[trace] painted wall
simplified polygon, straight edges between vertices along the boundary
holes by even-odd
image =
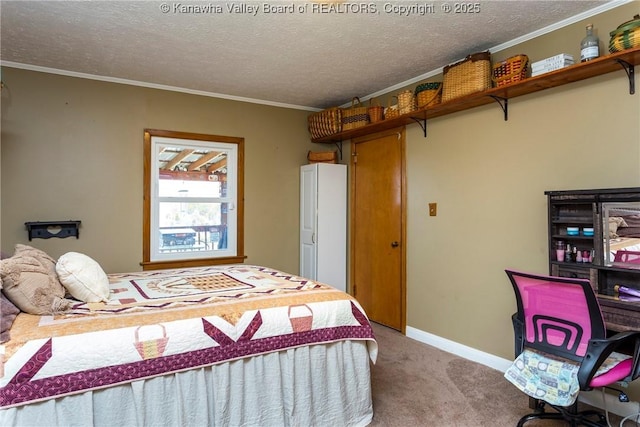
[[[503,269],[510,268],[547,274],[547,208],[545,190],[558,190],[640,186],[640,94],[630,95],[627,77],[622,68],[617,72],[510,100],[508,122],[503,121],[502,110],[495,104],[430,120],[426,140],[418,126],[409,127],[407,133],[408,212],[407,273],[407,325],[510,360],[513,356],[513,334],[510,317],[516,308],[514,295]],[[585,21],[494,55],[495,61],[523,52],[535,61],[564,51],[579,57],[579,41],[584,35]],[[638,12],[636,2],[588,20],[599,29],[601,41],[608,44],[608,32]],[[438,216],[428,217],[429,202],[438,202]],[[640,401],[640,387],[635,383],[629,396]]]
[[[308,112],[132,86],[14,69],[3,68],[3,77],[6,87],[2,93],[2,184],[1,250],[12,254],[15,243],[28,243],[24,221],[81,219],[80,239],[35,239],[29,243],[57,257],[70,250],[85,253],[97,260],[107,272],[141,270],[139,263],[142,259],[143,129],[150,128],[241,137],[245,137],[245,249],[248,263],[264,264],[296,273],[298,269],[299,166],[305,163],[307,150],[320,148],[310,143],[306,126]]]
[[[513,358],[513,336],[510,319],[516,304],[504,268],[547,272],[545,190],[640,186],[640,94],[629,96],[626,75],[621,71],[510,100],[508,122],[496,104],[430,120],[426,140],[417,124],[407,127],[408,236],[407,249],[407,325],[503,358]],[[35,240],[31,243],[56,257],[69,250],[84,252],[98,260],[109,272],[138,270],[141,258],[142,188],[142,132],[145,127],[246,137],[246,250],[248,263],[264,264],[292,272],[298,272],[298,170],[309,149],[320,151],[334,148],[310,144],[306,126],[307,112],[5,68],[2,75],[8,89],[2,93],[1,249],[11,253],[14,243],[27,243],[24,221],[60,219],[82,219],[81,239]],[[535,60],[566,51],[576,56],[586,23],[579,23],[495,54],[496,61],[521,52]],[[598,30],[604,46],[608,41],[608,32],[638,12],[637,1],[590,19]],[[429,202],[438,202],[438,217],[428,217]]]
[[[510,317],[515,309],[515,300],[504,269],[511,268],[543,273],[548,272],[547,249],[547,208],[545,190],[554,190],[640,186],[640,94],[630,95],[628,80],[622,68],[617,72],[509,100],[509,120],[505,122],[497,103],[431,120],[428,124],[428,137],[424,139],[418,126],[409,126],[407,134],[408,205],[407,325],[508,359],[514,357]],[[579,57],[579,45],[586,23],[578,23],[572,26],[538,38],[496,55],[496,59],[524,52],[535,60],[563,52]],[[637,12],[637,2],[590,19],[603,36]],[[438,217],[428,217],[429,202],[438,202]]]

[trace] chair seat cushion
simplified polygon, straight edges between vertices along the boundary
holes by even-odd
[[[534,398],[539,399],[558,406],[571,406],[575,401],[580,391],[577,376],[580,365],[576,362],[546,354],[530,349],[525,349],[516,359],[504,374],[505,378],[526,394]],[[596,387],[611,384],[628,376],[631,371],[632,361],[630,356],[614,352],[605,360],[596,373],[590,385]]]
[[[624,379],[630,375],[633,365],[633,361],[631,357],[627,356],[627,359],[622,360],[609,370],[601,373],[599,369],[590,383],[590,387],[602,387]],[[618,352],[613,354],[619,354]]]

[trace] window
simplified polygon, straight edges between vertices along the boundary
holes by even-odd
[[[239,138],[146,129],[144,135],[144,179],[143,270],[244,262],[243,229],[244,204],[243,183],[244,138]]]

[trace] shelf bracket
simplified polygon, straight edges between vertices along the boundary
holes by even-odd
[[[504,115],[504,121],[508,121],[508,98],[499,97],[494,95],[490,95],[490,97],[494,99],[500,106],[503,111]]]
[[[424,118],[411,117],[421,128],[423,131],[423,135],[426,139],[427,135],[427,121],[426,117]]]
[[[342,140],[338,141],[334,141],[334,144],[337,148],[339,152],[339,159],[342,160],[343,154],[343,147]]]
[[[617,61],[623,68],[627,74],[629,81],[629,94],[631,95],[635,94],[635,69],[633,65],[621,59],[616,59],[616,63]]]

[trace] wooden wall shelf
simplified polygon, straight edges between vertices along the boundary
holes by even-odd
[[[315,143],[335,143],[405,125],[417,122],[421,124],[426,135],[426,120],[485,105],[496,101],[500,102],[507,120],[507,103],[509,99],[583,80],[616,71],[624,70],[627,74],[629,81],[629,91],[632,95],[635,91],[635,84],[634,67],[640,63],[640,48],[634,48],[622,52],[606,55],[588,62],[575,64],[562,69],[529,78],[517,83],[501,87],[493,88],[443,103],[414,111],[393,119],[386,120],[321,138],[311,140]]]
[[[64,238],[74,236],[78,239],[79,237],[79,229],[81,222],[80,220],[70,220],[66,221],[47,221],[25,222],[25,225],[28,231],[29,242],[34,238],[48,239],[53,237]]]

